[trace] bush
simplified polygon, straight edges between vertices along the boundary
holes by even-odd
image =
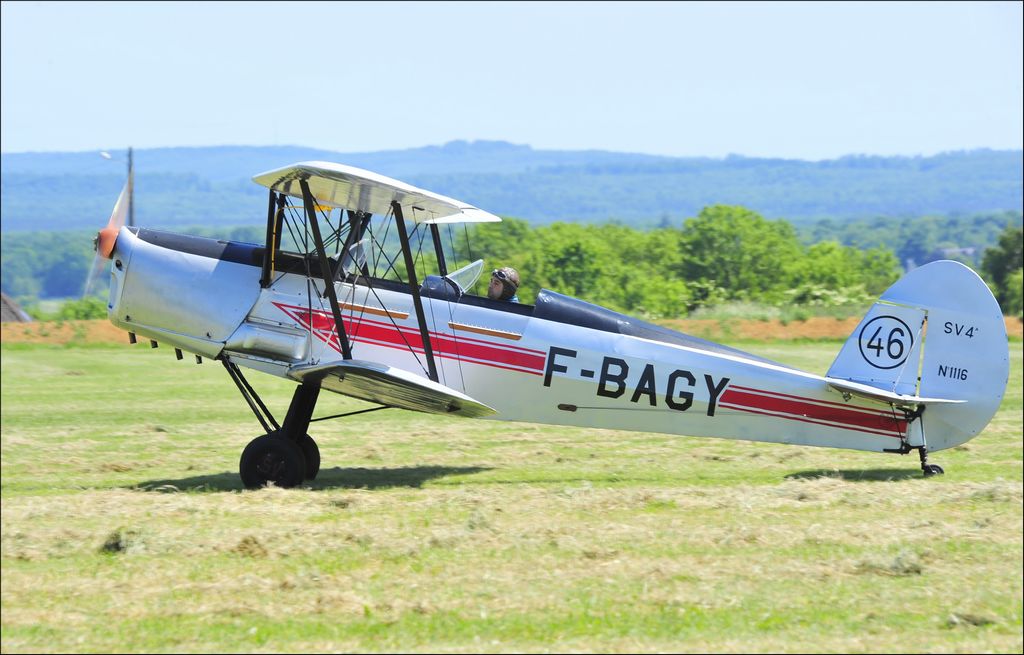
[[[107,305],[105,301],[95,297],[86,297],[79,300],[74,300],[68,301],[63,304],[58,312],[58,318],[64,320],[76,320],[103,319],[107,317]]]
[[[867,292],[863,284],[857,284],[843,288],[830,288],[820,284],[806,283],[785,292],[786,306],[803,305],[818,307],[837,307],[870,303],[876,297]]]

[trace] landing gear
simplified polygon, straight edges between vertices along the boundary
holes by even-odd
[[[305,479],[310,481],[315,479],[319,471],[321,461],[319,449],[314,439],[306,433],[299,437],[297,444],[304,455],[306,465],[305,474]]]
[[[920,446],[918,450],[921,463],[921,468],[925,477],[931,477],[937,475],[943,475],[944,471],[942,467],[936,464],[929,464],[927,460],[927,446]]]
[[[940,466],[936,464],[929,464],[927,460],[928,454],[926,446],[913,446],[903,443],[899,449],[888,449],[884,451],[903,455],[908,454],[917,449],[921,463],[921,467],[924,477],[930,477],[944,474],[944,469]]]
[[[244,448],[239,464],[240,477],[247,488],[258,488],[273,482],[278,487],[294,487],[306,480],[314,480],[320,469],[320,454],[316,443],[307,432],[320,390],[319,383],[301,384],[296,388],[283,425],[278,424],[262,401],[233,362],[224,360],[224,366],[258,419],[266,430],[266,434],[256,437]]]
[[[244,448],[239,464],[239,470],[243,483],[248,488],[260,488],[271,482],[279,487],[287,488],[297,486],[304,481],[311,481],[316,478],[320,467],[320,453],[315,440],[307,434],[301,435],[297,441],[283,435],[281,431],[275,431],[255,438]]]
[[[925,406],[921,405],[916,410],[902,409],[909,428],[915,421],[919,421],[920,435],[917,439],[910,439],[909,435],[902,440],[899,449],[886,449],[883,451],[905,455],[917,449],[919,455],[922,471],[925,478],[944,474],[943,468],[936,464],[928,464],[928,452],[922,416],[925,410]]]
[[[266,432],[252,440],[243,451],[239,464],[240,477],[247,488],[258,488],[272,483],[280,487],[293,487],[316,478],[320,468],[321,459],[318,445],[307,432],[311,422],[346,417],[386,409],[386,405],[311,419],[321,387],[318,381],[300,384],[295,390],[283,425],[278,424],[258,395],[245,378],[236,364],[224,358],[223,365]]]
[[[296,443],[275,433],[268,433],[260,436],[251,441],[242,452],[239,465],[240,476],[244,485],[248,488],[259,488],[271,483],[284,488],[300,485],[306,473],[307,463],[302,451]]]

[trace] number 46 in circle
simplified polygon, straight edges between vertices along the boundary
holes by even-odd
[[[863,327],[859,336],[859,343],[861,355],[871,366],[882,369],[890,369],[898,367],[904,363],[913,347],[914,341],[913,333],[907,324],[899,318],[889,315],[883,315],[874,318]]]

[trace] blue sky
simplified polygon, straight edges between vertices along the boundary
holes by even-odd
[[[594,149],[680,156],[746,155],[823,160],[847,154],[916,155],[980,147],[1020,149],[1023,141],[1022,5],[1016,2],[912,3],[248,3],[2,3],[2,152],[224,145],[304,145],[349,153],[441,144],[454,139],[504,140],[544,149]]]

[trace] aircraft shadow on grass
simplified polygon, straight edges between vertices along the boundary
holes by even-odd
[[[817,469],[792,473],[785,476],[786,479],[808,479],[831,478],[854,482],[877,482],[896,481],[914,478],[921,478],[923,473],[918,469],[878,468],[880,469],[853,469],[849,470]]]
[[[337,467],[321,469],[316,479],[303,485],[313,490],[342,489],[383,489],[396,487],[419,488],[428,481],[449,476],[474,474],[494,469],[490,467],[413,466],[375,469]],[[149,480],[135,485],[131,488],[152,492],[164,493],[187,492],[222,492],[243,490],[244,486],[236,473],[227,471],[221,473],[174,479]],[[785,480],[831,478],[854,482],[882,482],[921,478],[921,472],[915,469],[880,468],[876,469],[853,469],[849,470],[815,469],[787,474]]]
[[[395,487],[420,488],[427,481],[453,475],[467,475],[492,470],[488,467],[414,466],[376,469],[336,467],[321,469],[315,480],[307,482],[303,485],[315,490],[332,489],[377,489]],[[216,474],[203,475],[177,479],[166,479],[146,481],[133,486],[133,488],[155,492],[172,493],[180,491],[218,492],[243,490],[244,486],[236,472],[225,472]]]

